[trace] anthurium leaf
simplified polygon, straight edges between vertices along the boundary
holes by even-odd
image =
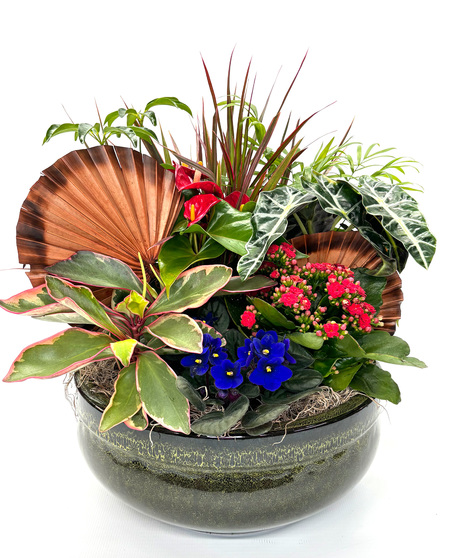
[[[4,380],[8,382],[21,381],[31,378],[49,378],[75,371],[93,361],[103,360],[114,357],[109,348],[112,339],[106,334],[91,332],[77,328],[71,328],[53,335],[24,349],[14,362]]]
[[[238,211],[225,201],[220,200],[213,208],[209,223],[205,233],[228,250],[237,254],[242,255],[246,254],[246,244],[252,234],[251,213]]]
[[[145,430],[148,426],[148,420],[145,411],[141,408],[138,412],[124,422],[127,427],[131,429],[141,431]]]
[[[176,235],[163,244],[159,256],[158,261],[161,278],[169,296],[169,289],[178,276],[184,271],[192,265],[200,261],[219,257],[226,249],[214,240],[210,238],[204,243],[200,250],[196,253],[193,249],[187,236],[183,235]]]
[[[72,310],[82,315],[91,321],[96,325],[114,334],[118,337],[125,337],[121,331],[112,321],[101,303],[96,299],[91,290],[83,286],[79,287],[58,278],[59,277],[46,276],[46,283],[49,294],[58,301]]]
[[[287,390],[292,392],[297,393],[314,388],[320,385],[323,379],[321,373],[316,370],[310,369],[306,369],[300,370],[293,371],[293,375],[290,379],[283,383],[283,387]]]
[[[244,429],[249,429],[256,428],[276,419],[290,407],[286,404],[262,404],[254,411],[247,412],[242,419],[241,423]]]
[[[176,380],[176,384],[181,393],[187,398],[190,403],[200,411],[204,411],[206,407],[205,403],[198,393],[189,381],[181,376],[178,376]]]
[[[373,364],[364,364],[358,371],[350,383],[350,387],[371,397],[387,400],[395,404],[399,403],[401,399],[398,386],[391,377],[390,373]]]
[[[215,295],[228,296],[243,293],[247,293],[257,291],[275,286],[276,282],[268,277],[261,275],[256,275],[245,280],[244,280],[239,276],[232,277],[225,287]]]
[[[144,315],[144,311],[148,304],[147,300],[135,291],[131,291],[123,300],[114,307],[117,312],[123,313],[129,316],[134,315],[139,316],[141,319]]]
[[[136,364],[132,363],[121,370],[115,383],[114,392],[107,407],[104,411],[100,422],[99,429],[102,432],[106,431],[116,425],[126,421],[138,412],[142,405],[140,397],[136,385]]]
[[[194,319],[187,315],[170,313],[162,316],[145,328],[145,331],[158,338],[165,344],[179,350],[191,353],[202,353],[202,342],[203,336],[202,331]]]
[[[67,307],[59,303],[49,295],[45,284],[22,292],[11,297],[0,301],[0,307],[11,313],[32,316],[43,316],[51,313],[55,313],[61,311],[68,311]]]
[[[169,299],[166,293],[166,289],[163,290],[153,304],[148,312],[153,313],[157,313],[176,312],[180,313],[189,308],[198,308],[204,304],[219,290],[226,285],[230,278],[232,273],[232,269],[222,265],[203,265],[186,271],[181,274],[171,287]]]
[[[249,401],[247,397],[242,394],[238,399],[228,406],[224,413],[219,411],[213,411],[204,415],[196,421],[192,423],[191,427],[193,432],[200,435],[211,436],[219,436],[223,435],[227,432],[240,421],[247,411],[249,407]]]
[[[288,217],[315,198],[313,192],[305,192],[289,186],[283,186],[268,192],[261,192],[251,220],[252,234],[245,247],[247,253],[239,260],[237,268],[239,275],[244,279],[250,277],[260,266],[270,245],[278,238],[285,233]]]
[[[424,217],[419,210],[416,200],[411,196],[400,186],[396,184],[388,184],[366,176],[358,178],[358,184],[353,187],[361,196],[366,211],[380,220],[382,225],[387,232],[402,243],[418,264],[428,268],[434,255],[436,247],[436,240],[429,230]]]
[[[143,293],[143,284],[131,268],[121,261],[114,258],[89,251],[79,251],[68,259],[59,262],[45,269],[49,273],[70,280],[94,286],[105,287],[129,291],[133,290],[142,295]]]
[[[325,379],[325,385],[329,386],[335,391],[341,391],[347,388],[351,382],[353,378],[363,364],[360,362],[352,365],[340,370],[338,374],[333,374],[329,376]]]
[[[309,332],[305,333],[298,332],[287,334],[287,337],[296,343],[310,349],[316,350],[320,349],[324,342],[323,338],[315,334],[317,333]]]
[[[178,389],[176,383],[176,373],[154,352],[144,352],[137,356],[136,375],[138,389],[144,410],[156,421],[169,430],[189,434],[190,430],[189,423],[189,405],[187,400]]]
[[[283,328],[289,330],[296,329],[296,324],[285,317],[281,312],[271,305],[263,300],[258,298],[252,298],[251,302],[259,313],[274,326],[278,328]]]
[[[125,339],[117,342],[111,343],[110,347],[116,358],[125,366],[129,366],[134,350],[138,343],[135,339]]]

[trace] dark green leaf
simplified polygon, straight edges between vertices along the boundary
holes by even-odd
[[[242,394],[238,399],[231,404],[224,412],[213,411],[203,416],[191,424],[192,431],[199,435],[212,436],[220,436],[226,433],[242,419],[249,407],[249,399]]]
[[[178,388],[181,392],[188,400],[191,404],[199,410],[204,411],[206,407],[205,403],[198,393],[189,381],[181,376],[176,377],[176,384]]]
[[[401,400],[399,388],[392,378],[390,373],[380,368],[374,364],[366,364],[361,367],[350,383],[350,387],[371,397],[387,400],[397,405]]]

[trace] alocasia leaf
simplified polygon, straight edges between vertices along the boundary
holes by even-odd
[[[283,186],[268,192],[261,192],[251,220],[252,230],[252,235],[245,246],[247,253],[242,256],[237,267],[239,275],[244,279],[250,277],[260,266],[271,244],[285,233],[289,216],[314,199],[315,195],[311,192],[305,192],[289,186]]]

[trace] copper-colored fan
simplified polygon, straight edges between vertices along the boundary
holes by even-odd
[[[308,258],[304,260],[299,260],[300,265],[305,262],[320,263],[338,263],[350,268],[363,267],[372,270],[382,264],[381,259],[369,242],[364,239],[357,231],[341,232],[330,231],[297,237],[291,241],[295,248],[304,253],[308,254]],[[403,298],[401,277],[395,272],[387,278],[387,283],[382,295],[383,303],[380,309],[380,314],[383,318],[384,325],[383,329],[392,334],[396,328],[396,321],[400,319],[401,313],[400,306]]]
[[[17,244],[20,263],[30,265],[29,278],[34,287],[44,282],[44,268],[68,257],[79,250],[88,250],[114,257],[126,263],[141,277],[138,252],[146,264],[154,263],[161,247],[156,243],[168,236],[182,206],[182,199],[174,184],[174,175],[157,164],[154,159],[128,148],[104,146],[70,152],[43,172],[41,177],[32,187],[21,209],[17,229]]]

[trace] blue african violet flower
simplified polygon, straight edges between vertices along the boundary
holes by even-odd
[[[288,352],[290,344],[290,340],[289,339],[285,339],[284,338],[283,343],[285,347],[285,352],[284,356],[285,360],[287,360],[289,364],[294,364],[297,362],[296,361]]]
[[[229,359],[225,359],[211,369],[211,374],[214,379],[217,389],[222,390],[230,389],[238,387],[243,382],[243,378],[241,374],[241,367],[239,362],[232,363]]]
[[[212,365],[215,365],[227,358],[227,353],[222,350],[221,344],[222,342],[221,338],[214,338],[208,334],[204,334],[203,339],[204,347],[206,346],[209,348],[210,352],[209,360]]]
[[[238,348],[237,351],[238,361],[241,367],[249,367],[255,355],[253,350],[252,343],[251,339],[245,339],[244,346]]]
[[[285,351],[285,344],[278,342],[278,334],[274,331],[263,332],[263,330],[259,330],[254,338],[253,337],[252,343],[255,354],[259,357],[272,358],[283,358]]]
[[[252,372],[249,377],[250,382],[263,387],[267,390],[272,391],[276,391],[281,385],[285,381],[292,377],[292,371],[287,367],[282,364],[285,359],[277,357],[275,358],[260,358],[256,367]]]
[[[191,354],[186,356],[181,359],[181,365],[190,368],[190,375],[193,377],[197,375],[203,375],[208,371],[209,367],[209,363],[210,351],[209,347],[205,347],[201,354]]]

